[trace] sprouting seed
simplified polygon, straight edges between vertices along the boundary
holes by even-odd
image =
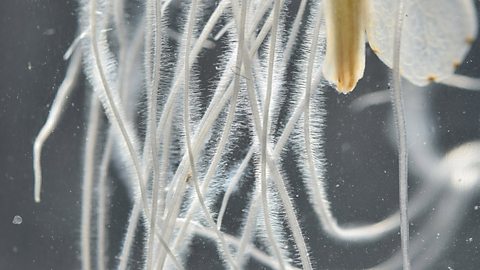
[[[402,34],[400,56],[400,71],[402,76],[417,86],[424,86],[434,82],[441,82],[452,76],[456,69],[463,61],[477,35],[477,19],[473,0],[411,0],[407,2]],[[327,33],[327,49],[325,63],[323,71],[324,77],[336,87],[339,92],[348,93],[354,89],[358,80],[362,78],[365,65],[365,41],[368,41],[373,51],[388,67],[392,68],[393,64],[394,40],[394,32],[397,10],[396,0],[326,0],[325,5],[325,14]]]
[[[363,77],[365,62],[365,36],[366,8],[367,0],[328,0],[324,2],[327,34],[327,45],[325,63],[323,66],[323,72],[325,79],[336,85],[338,92],[348,93],[354,89],[359,79]]]

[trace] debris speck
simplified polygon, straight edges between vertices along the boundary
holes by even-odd
[[[23,221],[22,217],[18,215],[15,215],[12,221],[13,224],[18,225],[22,223]]]
[[[49,35],[47,36],[54,35],[56,33],[55,29],[51,28],[47,29],[43,32],[43,35]]]

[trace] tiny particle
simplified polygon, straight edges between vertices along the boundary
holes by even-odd
[[[18,215],[15,215],[12,221],[13,224],[18,225],[22,223],[23,221],[22,217]]]
[[[49,35],[47,36],[54,35],[56,33],[55,29],[51,28],[47,29],[43,32],[43,35]]]
[[[28,70],[32,70],[32,63],[30,62],[29,61],[27,66]]]
[[[469,37],[466,37],[465,41],[468,45],[472,45],[474,43],[475,39],[475,38],[471,36],[467,36]]]
[[[453,65],[454,69],[456,69],[460,67],[461,63],[460,61],[453,61]]]
[[[427,77],[427,80],[431,83],[433,83],[437,81],[437,77],[435,75],[431,75]]]

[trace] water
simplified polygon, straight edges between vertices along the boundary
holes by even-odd
[[[124,237],[135,201],[141,202],[141,190],[131,156],[118,129],[112,116],[105,117],[102,109],[96,110],[91,98],[91,81],[103,99],[103,105],[114,114],[94,69],[88,69],[75,85],[58,126],[47,141],[42,154],[42,187],[40,204],[34,202],[32,155],[33,141],[47,118],[55,94],[64,78],[66,65],[62,56],[76,36],[77,18],[82,15],[75,2],[67,6],[52,1],[40,3],[17,2],[3,9],[2,35],[6,37],[1,51],[13,52],[4,56],[1,105],[2,173],[5,185],[0,191],[2,219],[0,265],[2,269],[81,269],[89,264],[92,269],[116,268],[123,258],[133,270],[145,265],[149,247],[151,216],[141,218],[134,234],[135,238],[128,258],[122,255]],[[297,122],[276,162],[300,227],[288,222],[287,206],[280,196],[282,187],[273,180],[281,178],[268,166],[268,218],[273,227],[271,232],[285,263],[302,268],[302,261],[311,260],[314,269],[362,269],[383,264],[386,269],[400,268],[399,232],[394,219],[374,230],[361,226],[381,221],[398,211],[398,170],[392,111],[389,101],[389,69],[367,48],[365,75],[351,94],[342,96],[323,82],[312,88],[309,125],[317,176],[325,182],[317,186],[309,167],[303,115]],[[164,192],[160,192],[159,211],[170,212],[175,199],[172,190],[185,188],[178,219],[174,219],[173,236],[177,237],[191,203],[197,199],[194,181],[204,182],[228,117],[229,103],[211,107],[220,109],[220,115],[200,140],[194,136],[202,129],[201,119],[217,93],[226,89],[218,86],[218,80],[227,75],[238,79],[240,90],[236,102],[236,112],[218,168],[212,172],[209,190],[201,192],[214,222],[218,221],[220,212],[224,213],[221,231],[224,241],[230,244],[230,256],[235,257],[248,215],[252,213],[251,202],[257,203],[257,214],[252,216],[252,243],[257,249],[247,249],[243,263],[248,268],[268,267],[278,268],[271,238],[266,230],[262,206],[261,186],[262,172],[261,136],[257,135],[247,85],[252,82],[262,122],[268,75],[269,38],[262,43],[252,65],[255,77],[235,67],[237,34],[233,24],[217,42],[212,37],[231,21],[231,8],[227,9],[208,39],[210,45],[202,49],[192,68],[189,92],[191,141],[193,146],[206,145],[195,157],[195,169],[180,163],[181,158],[189,160],[185,143],[183,84],[180,78],[172,120],[159,124],[173,82],[183,70],[185,48],[179,45],[182,41],[180,33],[186,28],[187,8],[174,2],[165,13],[168,30],[160,61],[152,59],[147,68],[160,68],[160,89],[157,100],[159,138],[163,140],[173,126],[169,143],[157,143],[159,165],[168,148],[170,152],[166,167],[159,166],[159,176],[149,172],[146,200],[151,210],[151,178],[164,179]],[[404,81],[404,86],[410,175],[410,244],[413,269],[475,269],[480,263],[477,252],[479,245],[479,173],[478,139],[480,132],[480,94],[439,84],[421,88]],[[104,16],[97,15],[98,35],[105,33],[115,63],[107,74],[107,84],[115,91],[124,86],[119,112],[127,123],[126,127],[141,167],[152,157],[142,148],[149,139],[149,97],[152,79],[143,64],[145,54],[128,53],[123,59],[121,48],[133,48],[136,27],[146,22],[142,20],[144,4],[131,3],[125,7],[124,19],[101,26]],[[269,118],[270,126],[268,139],[271,153],[305,92],[308,59],[315,20],[313,5],[308,4],[290,59],[285,59],[285,45],[293,18],[280,25]],[[193,224],[175,249],[173,238],[167,241],[182,266],[189,269],[225,269],[229,258],[221,250],[222,244],[200,206],[192,212]],[[319,217],[319,207],[312,198],[322,185],[338,226],[330,228]],[[479,78],[479,42],[477,40],[457,73]],[[200,30],[216,6],[209,2],[204,4],[191,44],[198,38]],[[320,74],[324,40],[320,37],[313,75],[314,80]],[[162,244],[156,239],[151,257],[154,264],[164,259]],[[94,64],[88,35],[79,44],[85,51],[82,58]],[[169,230],[159,214],[156,222],[161,236],[166,237]],[[241,175],[237,173],[251,146],[254,154]],[[308,259],[299,257],[302,241],[308,248]],[[93,167],[91,183],[85,176],[90,161]],[[99,120],[98,135],[92,132],[93,118]],[[226,192],[232,195],[223,211],[221,205]],[[367,229],[355,236],[348,228]],[[291,19],[295,14],[297,5],[289,4]],[[300,229],[303,239],[292,236],[295,229]],[[113,147],[111,155],[102,160],[109,147]],[[167,256],[166,266],[174,267],[171,258]],[[14,224],[17,216],[22,218],[21,226]],[[102,15],[110,13],[99,4]],[[141,43],[145,33],[137,32]],[[102,169],[108,176],[102,183]],[[248,25],[256,22],[249,16]],[[265,262],[261,256],[270,256]]]

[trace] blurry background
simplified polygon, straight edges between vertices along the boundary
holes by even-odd
[[[85,128],[83,123],[86,112],[83,102],[87,94],[81,83],[74,92],[67,110],[58,128],[45,145],[43,155],[43,178],[42,203],[36,204],[33,199],[32,147],[34,138],[46,120],[51,102],[64,76],[66,64],[62,57],[76,34],[76,1],[36,0],[5,0],[0,2],[0,243],[0,269],[79,269],[79,234],[82,148]],[[326,125],[326,155],[328,162],[328,190],[334,212],[340,223],[375,221],[397,210],[398,193],[396,153],[389,140],[391,107],[389,103],[371,107],[359,113],[352,112],[349,105],[360,96],[370,92],[387,89],[388,71],[368,50],[366,75],[354,93],[347,96],[338,94],[332,89],[326,92],[328,117]],[[434,144],[442,154],[455,146],[480,137],[480,93],[457,90],[438,85],[431,89],[418,89],[427,92],[434,114],[429,128],[439,141]],[[299,207],[304,219],[306,234],[317,237],[308,241],[312,244],[312,256],[330,269],[352,269],[352,265],[358,267],[375,265],[389,257],[397,248],[398,239],[395,235],[370,245],[348,245],[336,243],[322,236],[312,209],[305,200]],[[451,219],[451,223],[461,222],[456,238],[451,241],[445,254],[431,269],[478,269],[480,265],[480,209],[480,189],[475,200],[464,209],[469,219],[458,221]],[[480,46],[478,40],[459,72],[475,77],[480,77]],[[413,189],[419,180],[412,176],[410,182]],[[15,216],[23,218],[21,224],[12,223]],[[112,201],[121,210],[122,201]],[[123,217],[112,221],[122,223]]]

